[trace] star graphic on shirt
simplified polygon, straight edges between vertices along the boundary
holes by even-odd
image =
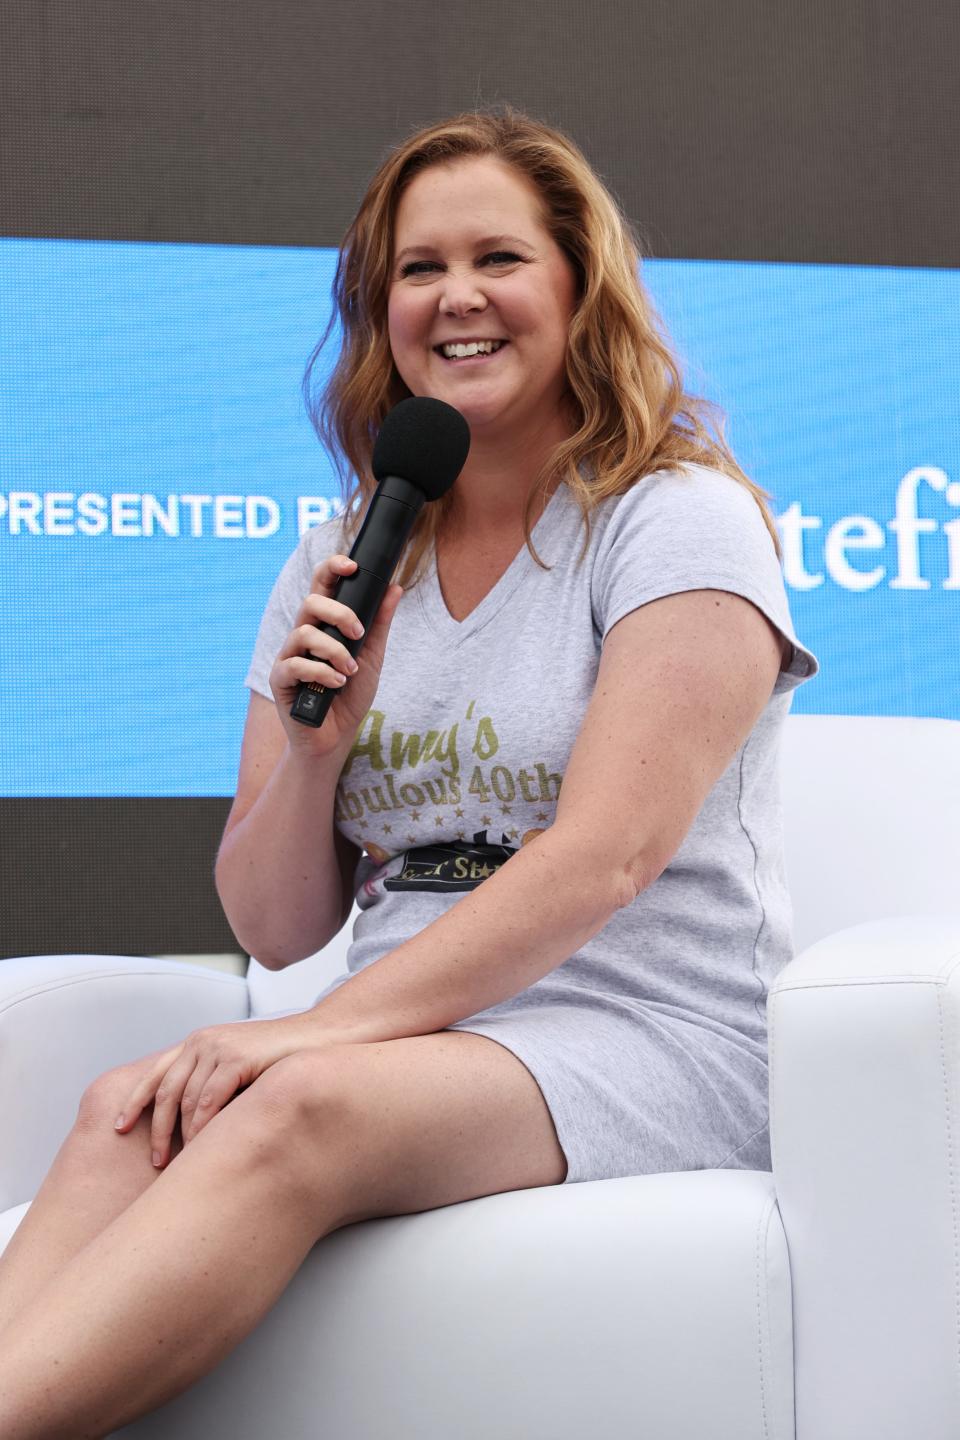
[[[546,813],[542,812],[538,812],[536,818],[541,821],[547,821],[549,817]]]
[[[388,834],[392,833],[392,826],[385,824],[383,828],[383,833]]]
[[[415,843],[416,836],[412,834],[408,834],[408,840],[411,844]]]
[[[462,818],[464,815],[464,810],[458,807],[455,811],[455,816]]]
[[[464,832],[461,830],[457,832],[458,837],[461,841],[465,839]]]
[[[515,839],[518,838],[518,831],[515,829],[511,829],[510,831],[506,832],[509,836]]]
[[[507,815],[512,813],[510,807],[505,804],[501,805],[501,813]]]
[[[492,824],[492,819],[489,815],[484,815],[480,817],[482,822],[486,827]]]
[[[410,817],[412,821],[417,821],[420,817],[420,812],[416,811],[412,811]]]
[[[443,825],[444,821],[444,817],[440,815],[435,815],[435,825],[439,826]]]

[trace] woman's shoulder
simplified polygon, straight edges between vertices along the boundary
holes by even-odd
[[[686,463],[680,467],[653,471],[617,497],[600,525],[593,551],[594,584],[601,591],[612,583],[611,577],[621,574],[636,586],[670,584],[677,588],[733,588],[742,593],[744,585],[779,594],[783,584],[776,545],[761,505],[750,489],[725,472],[703,465]]]
[[[625,529],[650,531],[663,527],[689,528],[695,531],[710,531],[718,526],[766,530],[759,503],[749,488],[725,472],[708,465],[685,462],[674,467],[662,467],[639,476],[623,491],[600,502],[597,511],[599,533],[607,533],[608,541]]]
[[[631,497],[634,504],[673,503],[680,504],[709,497],[728,503],[736,503],[744,498],[752,502],[753,497],[747,487],[731,475],[717,467],[698,462],[686,461],[672,466],[662,466],[638,477],[618,499],[623,500]]]

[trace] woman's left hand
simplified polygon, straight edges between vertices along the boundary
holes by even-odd
[[[120,1134],[129,1132],[152,1100],[151,1150],[154,1164],[162,1169],[169,1159],[171,1140],[179,1112],[184,1146],[237,1094],[277,1061],[302,1049],[324,1047],[337,1043],[329,1033],[325,1034],[318,1016],[306,1012],[273,1020],[234,1022],[194,1031],[180,1044],[162,1053],[134,1088],[115,1127]]]

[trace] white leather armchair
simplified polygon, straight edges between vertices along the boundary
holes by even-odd
[[[628,1440],[955,1440],[960,1422],[960,723],[935,720],[790,715],[783,740],[783,783],[787,871],[795,906],[797,958],[779,976],[769,1001],[772,1173],[727,1170],[660,1174],[498,1194],[424,1213],[366,1222],[336,1232],[317,1245],[272,1312],[235,1352],[189,1392],[118,1435],[202,1440]],[[172,962],[69,954],[0,962],[0,1249],[7,1241],[71,1125],[84,1085],[106,1068],[175,1042],[199,1026],[305,1006],[342,968],[350,926],[320,955],[276,975],[252,962],[247,981]]]

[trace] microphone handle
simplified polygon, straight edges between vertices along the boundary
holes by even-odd
[[[350,553],[358,565],[353,574],[340,577],[334,592],[335,597],[354,611],[364,628],[364,635],[356,639],[345,637],[338,627],[330,623],[322,623],[315,628],[339,640],[356,659],[391,580],[415,520],[425,500],[424,493],[403,478],[389,476],[381,480]],[[340,690],[312,682],[300,682],[290,713],[299,722],[317,728],[322,725],[330,705]]]

